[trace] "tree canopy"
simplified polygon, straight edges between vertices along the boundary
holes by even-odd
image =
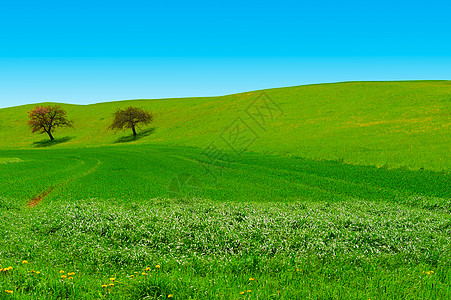
[[[32,133],[36,133],[36,132],[40,134],[47,133],[52,141],[54,140],[53,133],[57,127],[73,127],[73,121],[67,119],[67,112],[58,105],[53,106],[37,106],[32,110],[28,112],[29,118],[27,125],[31,128]]]
[[[140,124],[146,125],[150,124],[153,120],[153,116],[151,113],[140,108],[130,106],[124,109],[118,109],[114,114],[114,118],[113,123],[110,125],[110,129],[117,130],[132,129],[133,136],[137,136],[136,130],[136,126],[138,129]]]

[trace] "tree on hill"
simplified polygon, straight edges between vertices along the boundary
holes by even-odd
[[[31,128],[32,133],[38,132],[40,134],[47,133],[52,141],[54,140],[52,133],[56,128],[61,127],[73,127],[73,121],[67,119],[67,115],[66,111],[56,104],[55,106],[38,106],[34,109],[28,112],[29,118],[27,125]]]
[[[114,114],[114,119],[112,123],[109,128],[113,130],[117,130],[132,129],[133,135],[135,137],[137,136],[136,129],[140,124],[149,125],[153,120],[153,116],[151,113],[144,110],[140,108],[132,107],[131,106],[124,109],[118,109]]]

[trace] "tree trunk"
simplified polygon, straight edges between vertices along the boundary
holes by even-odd
[[[136,137],[137,133],[136,134],[135,126],[132,126],[133,136]]]
[[[52,142],[54,139],[54,138],[52,134],[51,135],[51,131],[49,131],[47,132]]]

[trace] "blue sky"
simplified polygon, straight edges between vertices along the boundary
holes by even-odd
[[[451,79],[451,1],[379,1],[375,2],[353,1],[173,1],[84,1],[10,1],[0,1],[0,107],[48,101],[82,104],[125,99],[220,95],[258,89],[315,83],[360,80]]]

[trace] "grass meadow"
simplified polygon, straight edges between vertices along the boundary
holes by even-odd
[[[229,150],[230,146],[220,138],[239,119],[250,128],[249,137],[253,142],[241,147],[254,152],[319,160],[334,160],[354,164],[443,171],[449,170],[451,162],[449,158],[450,105],[451,81],[409,81],[405,82],[355,82],[312,85],[256,91],[218,97],[171,99],[135,100],[84,105],[61,104],[74,122],[74,128],[59,129],[55,135],[56,143],[48,143],[48,136],[32,135],[26,124],[28,111],[34,108],[36,104],[0,109],[0,148],[5,149],[33,148],[40,149],[51,147],[58,148],[78,148],[128,144],[138,145],[142,144],[182,146],[205,148],[214,141],[217,148]],[[114,112],[119,107],[123,108],[130,105],[150,110],[154,115],[154,123],[134,141],[129,135],[117,134],[108,129]],[[263,120],[259,113],[268,115]]]
[[[350,83],[319,85],[270,90],[214,98],[147,100],[80,106],[64,105],[76,128],[57,131],[55,142],[28,133],[25,123],[27,107],[0,109],[0,277],[0,299],[373,299],[449,299],[451,294],[451,195],[449,166],[450,82],[438,82]],[[149,108],[155,113],[156,122],[133,139],[128,133],[114,135],[105,129],[114,109],[128,104]],[[267,109],[264,117],[254,113],[254,108]],[[245,135],[235,135],[244,128]]]

